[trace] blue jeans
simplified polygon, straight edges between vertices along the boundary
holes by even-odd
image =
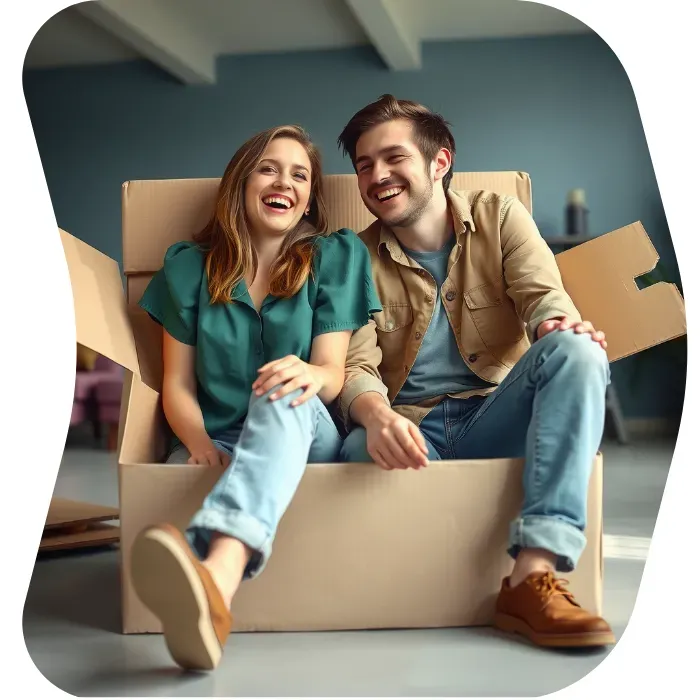
[[[252,578],[260,574],[268,561],[279,522],[294,496],[308,463],[338,462],[342,439],[326,408],[317,396],[295,408],[290,406],[291,401],[303,393],[301,388],[274,402],[267,400],[274,388],[261,396],[251,395],[246,419],[239,428],[211,439],[218,448],[232,457],[230,463],[191,521],[185,534],[196,555],[201,559],[206,558],[212,534],[216,532],[236,538],[254,551],[244,574],[244,578]],[[166,461],[170,464],[186,464],[191,454],[183,445],[174,449]]]
[[[585,535],[589,481],[595,455],[600,446],[604,427],[606,389],[610,381],[610,371],[606,353],[588,334],[578,335],[569,330],[550,333],[532,345],[496,390],[486,397],[475,397],[464,400],[447,398],[431,410],[419,426],[428,446],[430,460],[524,458],[524,501],[520,515],[511,525],[508,553],[515,559],[522,548],[542,548],[557,555],[557,569],[566,573],[574,569],[586,544]],[[345,462],[372,462],[367,450],[365,428],[357,427],[346,437],[340,457]]]

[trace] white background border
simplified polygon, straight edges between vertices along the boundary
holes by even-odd
[[[700,490],[700,449],[693,439],[698,432],[698,367],[693,335],[700,327],[696,302],[700,293],[695,269],[699,229],[696,217],[699,154],[697,101],[700,70],[697,8],[687,0],[667,0],[661,4],[613,0],[551,0],[545,3],[574,15],[600,34],[616,53],[627,72],[636,96],[683,281],[690,337],[687,390],[682,425],[635,609],[626,631],[608,657],[586,678],[554,695],[564,698],[595,698],[637,693],[664,696],[686,687],[695,687],[700,615],[696,595],[698,565],[692,537]],[[71,4],[61,0],[32,0],[4,9],[1,72],[4,87],[1,178],[3,235],[0,257],[0,290],[4,304],[0,350],[3,402],[1,511],[6,544],[2,578],[5,613],[4,685],[15,696],[64,696],[37,671],[23,644],[22,614],[28,587],[67,432],[73,397],[75,341],[72,293],[55,218],[26,105],[22,85],[22,68],[26,51],[37,30],[49,17]],[[55,111],[72,109],[68,102],[54,105]],[[30,389],[31,380],[38,382],[38,389]]]

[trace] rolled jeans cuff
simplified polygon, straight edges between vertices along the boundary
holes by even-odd
[[[547,550],[557,556],[556,567],[557,571],[567,573],[574,570],[586,545],[586,538],[582,531],[573,525],[559,518],[543,516],[526,516],[512,522],[510,528],[510,536],[508,554],[515,559],[523,548],[534,548]]]
[[[192,520],[185,533],[191,547],[199,559],[203,560],[207,557],[212,536],[216,532],[236,539],[254,551],[246,567],[243,578],[248,579],[254,578],[262,572],[270,558],[272,547],[272,537],[266,528],[257,519],[239,511],[226,511],[213,508],[207,508],[198,512]]]

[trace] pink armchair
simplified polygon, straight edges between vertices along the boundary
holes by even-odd
[[[92,425],[94,437],[99,440],[102,436],[102,424],[107,424],[109,430],[108,437],[108,449],[112,450],[116,449],[116,439],[121,391],[123,380],[123,370],[120,366],[103,356],[98,355],[95,361],[93,369],[87,370],[78,369],[76,373],[74,399],[70,425],[72,426],[89,421]]]
[[[105,378],[98,383],[95,389],[95,395],[97,406],[97,416],[99,424],[107,426],[107,447],[109,451],[115,451],[117,447],[118,431],[123,383],[123,369],[119,367],[120,373],[118,377]]]

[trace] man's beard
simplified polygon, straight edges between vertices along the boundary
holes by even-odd
[[[390,218],[383,218],[378,211],[371,211],[385,226],[389,227],[406,228],[416,223],[423,215],[429,206],[433,195],[433,185],[427,173],[424,182],[424,187],[419,190],[414,191],[411,187],[405,186],[408,194],[408,202],[403,212],[389,217]]]

